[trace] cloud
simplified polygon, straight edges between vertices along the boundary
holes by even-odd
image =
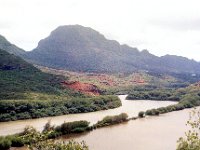
[[[155,20],[148,21],[153,25],[156,26],[163,28],[172,29],[172,30],[181,31],[196,30],[200,30],[200,17],[196,17],[198,18],[163,18]]]
[[[6,29],[10,29],[12,27],[10,22],[0,22],[0,29],[4,29],[2,30]]]
[[[38,41],[48,36],[50,32],[60,25],[77,24],[90,27],[105,35],[107,38],[119,41],[122,44],[126,44],[143,49],[149,49],[154,54],[158,55],[173,54],[185,56],[199,60],[200,60],[200,47],[199,43],[200,35],[200,1],[198,0],[139,0],[83,0],[19,0],[0,0],[0,33],[13,43],[27,50],[31,50],[37,46]]]

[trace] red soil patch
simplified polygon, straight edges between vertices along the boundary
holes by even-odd
[[[101,92],[96,85],[91,84],[87,83],[82,83],[77,81],[69,82],[66,81],[62,82],[63,85],[67,87],[76,91],[78,91],[82,93],[94,96],[100,95]]]
[[[133,77],[131,81],[132,82],[136,84],[144,84],[145,82],[145,81],[141,76],[137,75]]]

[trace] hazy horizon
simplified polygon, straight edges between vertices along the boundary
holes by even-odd
[[[151,53],[158,56],[162,56],[168,54],[182,56],[200,61],[200,10],[198,7],[200,3],[196,0],[186,1],[188,0],[170,0],[166,1],[154,0],[150,1],[146,0],[123,0],[116,1],[112,0],[108,1],[104,0],[100,1],[90,0],[80,1],[82,0],[67,0],[69,1],[61,0],[57,1],[53,0],[52,1],[42,0],[21,0],[20,2],[16,0],[0,0],[0,34],[8,39],[12,43],[26,50],[31,50],[35,48],[40,40],[47,37],[51,31],[61,25],[67,25],[78,24],[83,26],[90,27],[104,35],[109,39],[116,40],[122,44],[126,44],[132,47],[137,47],[139,50],[146,49]]]

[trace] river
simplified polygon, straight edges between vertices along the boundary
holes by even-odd
[[[67,142],[70,138],[80,142],[84,140],[89,147],[90,150],[176,150],[177,141],[179,137],[184,136],[184,132],[187,130],[186,123],[189,117],[189,113],[192,109],[186,109],[184,110],[178,111],[165,114],[155,117],[157,116],[142,118],[143,119],[132,120],[126,123],[111,126],[98,129],[91,132],[86,133],[77,135],[74,135],[70,137],[63,137],[58,140]]]
[[[137,116],[139,111],[146,111],[144,110],[155,108],[167,106],[173,104],[177,103],[176,102],[168,101],[162,101],[142,100],[125,100],[126,95],[120,95],[119,97],[122,103],[122,106],[118,108],[108,110],[93,112],[90,113],[72,114],[60,116],[42,118],[38,119],[32,119],[16,121],[6,122],[1,122],[0,125],[0,135],[5,135],[17,133],[21,132],[27,126],[32,126],[38,130],[41,131],[46,123],[51,119],[51,123],[55,125],[59,125],[63,123],[64,121],[68,122],[82,120],[86,120],[93,124],[100,120],[104,117],[108,115],[117,115],[121,113],[126,113],[131,117]],[[126,125],[123,127],[126,128]]]

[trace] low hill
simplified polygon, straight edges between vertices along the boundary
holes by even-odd
[[[53,94],[57,95],[61,95],[63,94],[68,95],[63,92],[63,88],[60,84],[62,80],[63,82],[63,78],[53,75],[41,72],[41,71],[33,66],[33,65],[26,62],[22,59],[19,57],[9,53],[3,50],[0,50],[0,99],[30,99],[34,97],[37,99],[41,96],[48,96],[48,94],[53,95]]]

